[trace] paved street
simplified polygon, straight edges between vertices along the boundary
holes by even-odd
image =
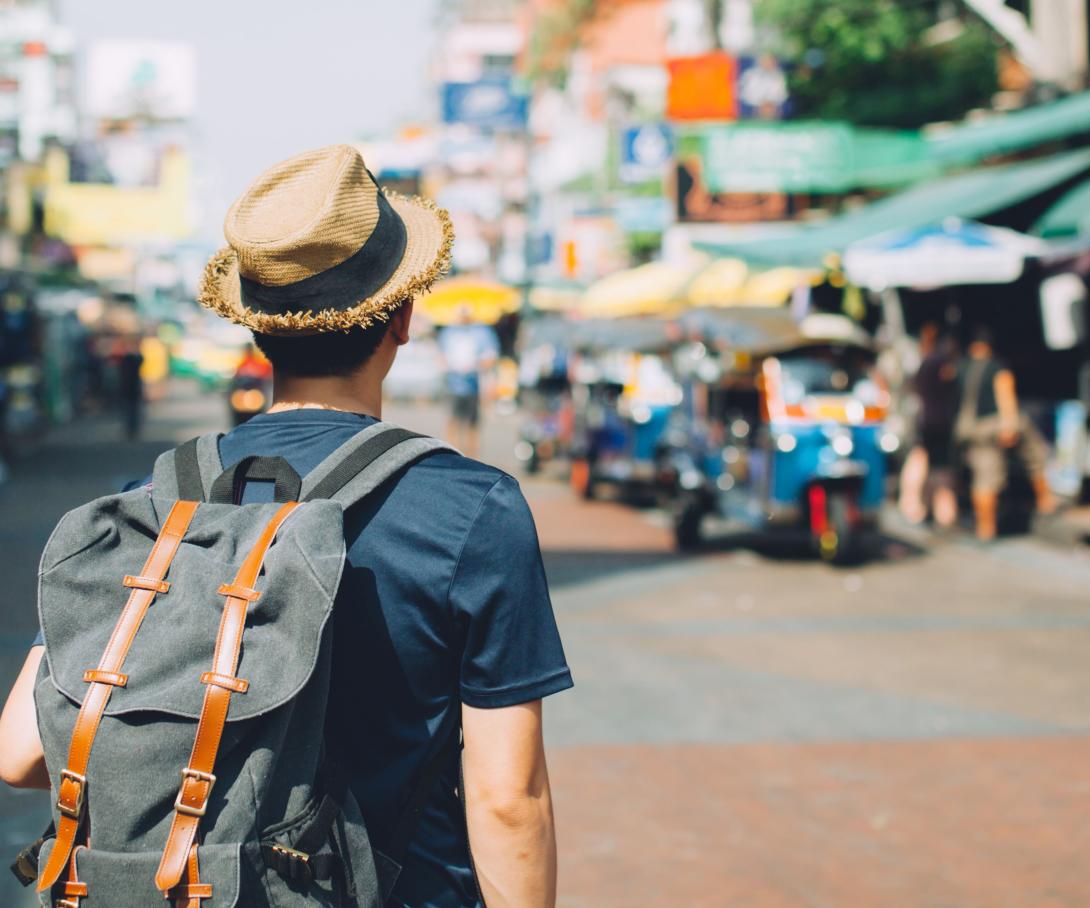
[[[697,557],[675,557],[662,519],[608,502],[578,503],[561,483],[548,477],[522,483],[536,514],[576,689],[548,702],[547,717],[561,846],[561,904],[570,908],[653,906],[730,906],[736,908],[1080,908],[1090,904],[1090,826],[1090,601],[1090,554],[1024,537],[982,551],[966,542],[892,539],[883,560],[852,572],[726,543]],[[154,412],[146,443],[118,445],[118,428],[99,418],[58,432],[17,465],[13,481],[0,489],[0,569],[6,588],[0,603],[0,681],[6,690],[34,630],[35,561],[49,531],[63,509],[145,473],[155,451],[223,420],[221,400],[182,388]],[[12,853],[42,823],[42,795],[0,792],[0,849]],[[509,468],[511,421],[499,421],[487,435],[485,457]],[[433,408],[392,407],[387,417],[434,433],[442,427]],[[29,903],[0,874],[0,906]]]

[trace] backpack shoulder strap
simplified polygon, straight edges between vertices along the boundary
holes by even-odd
[[[447,443],[386,423],[378,423],[363,430],[331,454],[303,479],[301,500],[328,499],[336,500],[345,508],[359,501],[399,471],[427,454],[440,450],[454,451]]]
[[[153,472],[153,486],[156,493],[162,497],[202,502],[208,500],[213,483],[223,470],[219,454],[219,441],[221,433],[212,432],[187,441],[178,447],[163,453],[156,460]]]

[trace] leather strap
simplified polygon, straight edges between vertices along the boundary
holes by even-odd
[[[232,694],[232,689],[216,684],[207,684],[196,736],[188,765],[181,771],[182,781],[175,803],[175,810],[171,827],[156,876],[156,886],[166,893],[178,884],[185,870],[186,858],[195,841],[200,818],[204,815],[215,780],[213,772]],[[249,599],[227,594],[215,647],[211,674],[232,679],[236,676]],[[241,566],[233,582],[234,587],[252,589],[260,572],[267,552],[281,526],[297,506],[297,502],[289,502],[280,507]]]
[[[209,883],[200,883],[200,874],[198,852],[198,847],[195,843],[190,850],[185,869],[185,883],[180,883],[166,894],[166,898],[173,901],[174,908],[201,908],[200,903],[201,899],[210,899],[213,895],[213,886]]]
[[[37,892],[45,891],[57,881],[70,857],[83,819],[87,787],[86,773],[93,741],[115,685],[92,680],[81,706],[72,735],[66,767],[57,784],[59,817],[56,842],[38,879]],[[138,630],[157,593],[153,589],[133,588],[116,624],[96,671],[118,675]],[[160,580],[164,578],[197,509],[197,503],[178,501],[172,507],[139,576]]]

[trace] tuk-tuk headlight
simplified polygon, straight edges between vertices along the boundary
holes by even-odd
[[[797,440],[795,436],[788,431],[779,435],[776,440],[777,449],[781,452],[786,453],[792,452],[797,446]]]
[[[854,443],[850,435],[845,434],[841,434],[834,437],[831,441],[831,445],[835,453],[841,457],[847,457],[851,455],[854,449]]]

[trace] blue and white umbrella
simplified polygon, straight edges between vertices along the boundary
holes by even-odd
[[[918,228],[893,230],[850,245],[843,259],[846,278],[856,285],[876,290],[894,287],[926,288],[957,285],[1010,283],[1021,277],[1027,259],[1042,254],[1048,246],[1044,241],[1010,230],[950,217],[940,223]]]

